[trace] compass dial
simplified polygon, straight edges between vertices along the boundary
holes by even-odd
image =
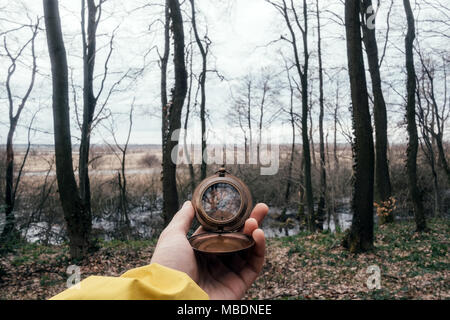
[[[221,221],[225,221],[233,218],[237,215],[241,205],[241,197],[239,193],[235,187],[230,184],[226,183],[217,183],[210,186],[203,194],[202,200],[202,204],[203,208],[207,215],[213,219]]]

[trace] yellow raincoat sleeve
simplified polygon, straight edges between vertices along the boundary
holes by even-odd
[[[154,263],[149,265],[129,270],[119,277],[91,276],[80,282],[79,286],[70,288],[51,298],[51,300],[142,300],[148,299],[157,300],[198,300],[209,299],[208,295],[185,273],[178,271]]]

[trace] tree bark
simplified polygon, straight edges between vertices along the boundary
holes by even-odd
[[[319,140],[320,156],[320,197],[318,205],[317,216],[318,223],[317,224],[317,229],[322,230],[325,214],[327,204],[326,201],[327,198],[326,193],[327,188],[326,173],[326,162],[325,155],[324,134],[323,126],[324,112],[324,103],[323,80],[322,51],[321,48],[321,30],[319,8],[319,0],[316,0],[316,12],[318,27],[318,52],[319,74],[319,103],[320,107],[319,120],[319,134],[320,142]]]
[[[201,176],[201,180],[206,179],[207,161],[206,136],[206,85],[207,63],[207,58],[209,43],[207,42],[205,48],[203,45],[197,30],[196,18],[195,5],[194,0],[190,0],[191,4],[192,14],[192,25],[196,42],[201,54],[202,60],[202,70],[199,77],[200,93],[201,97],[200,104],[200,114],[201,126],[202,140],[201,144],[202,150]]]
[[[335,174],[337,174],[339,170],[339,160],[337,154],[337,133],[338,115],[339,103],[340,99],[339,92],[339,81],[337,81],[336,86],[335,105],[333,117],[334,123],[334,128],[333,135],[334,133],[333,140],[333,146],[334,166]]]
[[[354,162],[353,167],[354,170],[352,204],[353,214],[352,225],[344,240],[343,244],[349,251],[354,253],[367,251],[373,248],[373,195],[374,173],[374,154],[371,121],[370,116],[361,39],[361,27],[359,18],[360,8],[359,1],[349,0],[345,0],[345,21],[349,77],[350,81],[352,104],[352,112],[354,136],[353,151]]]
[[[391,187],[387,154],[388,139],[387,138],[387,120],[386,105],[383,94],[381,84],[381,80],[378,55],[378,48],[376,38],[375,28],[366,25],[371,13],[368,12],[368,8],[372,6],[372,0],[363,0],[361,3],[361,14],[364,20],[362,24],[363,38],[371,77],[372,89],[374,100],[374,119],[375,127],[376,147],[375,152],[376,156],[375,165],[375,202],[381,203],[387,201],[391,196]],[[392,212],[387,216],[382,216],[379,220],[380,224],[390,223],[395,220]]]
[[[166,225],[170,222],[173,216],[178,210],[179,204],[176,180],[176,172],[177,164],[174,158],[172,162],[172,153],[177,159],[178,149],[179,130],[181,127],[181,113],[187,91],[187,73],[185,63],[185,54],[184,35],[182,14],[181,13],[179,0],[168,0],[167,4],[169,7],[170,20],[172,21],[172,29],[174,41],[174,62],[175,86],[173,90],[172,101],[168,104],[167,117],[168,120],[167,125],[168,127],[166,139],[166,145],[163,156],[163,211],[164,221]]]
[[[305,186],[308,215],[308,227],[311,231],[315,229],[314,199],[313,195],[311,173],[311,157],[308,133],[308,81],[309,60],[308,41],[307,35],[308,33],[307,7],[306,0],[303,0],[303,13],[304,25],[302,33],[303,43],[303,50],[304,60],[303,71],[301,75],[302,111],[302,138],[304,162],[304,170]],[[300,66],[298,63],[298,70],[300,70]],[[295,21],[298,21],[297,17]]]
[[[90,140],[94,115],[95,110],[97,103],[94,93],[93,84],[94,71],[96,54],[96,33],[98,22],[97,17],[97,7],[94,0],[87,0],[87,5],[88,11],[87,18],[87,35],[85,28],[85,12],[86,0],[81,0],[82,9],[81,16],[83,59],[83,118],[81,130],[81,138],[79,150],[79,186],[80,194],[85,210],[91,214],[91,198],[89,174],[89,162]]]
[[[88,211],[86,210],[80,197],[73,171],[69,108],[68,85],[68,70],[65,46],[63,40],[58,4],[58,0],[43,0],[44,12],[48,47],[51,64],[53,93],[52,100],[56,171],[60,198],[66,222],[69,239],[70,253],[72,258],[80,258],[84,257],[88,250],[90,242],[91,224],[91,217]]]
[[[187,53],[187,62],[189,65],[189,82],[187,96],[186,112],[185,116],[184,127],[184,139],[183,141],[184,151],[186,154],[186,158],[188,161],[188,165],[190,178],[191,193],[195,190],[196,183],[195,174],[190,152],[187,145],[187,132],[190,113],[191,100],[191,96],[193,81],[193,69],[192,71],[193,63],[193,50],[189,50],[191,51]]]
[[[407,162],[406,166],[408,179],[408,184],[410,200],[413,204],[416,224],[416,229],[419,233],[427,229],[423,206],[422,199],[422,195],[417,184],[417,163],[418,141],[418,136],[416,122],[415,100],[416,88],[416,76],[414,64],[413,45],[415,37],[415,25],[413,13],[410,4],[409,0],[403,0],[403,4],[407,20],[408,27],[405,39],[405,52],[407,75],[407,99],[406,112],[407,128],[409,140],[407,151]]]

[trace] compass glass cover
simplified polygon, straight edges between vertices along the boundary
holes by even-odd
[[[204,210],[208,216],[215,220],[221,221],[225,221],[233,218],[237,215],[241,205],[241,198],[239,193],[234,186],[226,183],[217,183],[212,185],[203,193],[202,200],[202,206]]]

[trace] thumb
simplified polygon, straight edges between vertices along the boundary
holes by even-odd
[[[192,205],[191,201],[186,201],[183,205],[181,209],[176,213],[171,222],[172,227],[181,230],[186,234],[189,230],[190,226],[191,227],[194,216],[194,209]]]

